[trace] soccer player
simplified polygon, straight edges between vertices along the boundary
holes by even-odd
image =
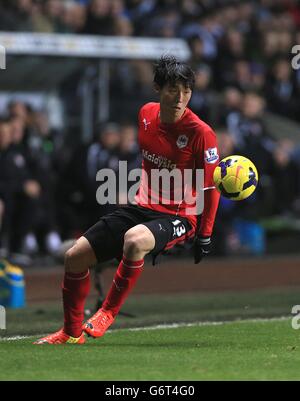
[[[213,171],[219,158],[215,132],[187,107],[192,95],[194,83],[194,73],[188,64],[178,62],[174,56],[164,56],[154,66],[154,87],[159,95],[159,103],[149,103],[140,108],[138,142],[143,155],[142,176],[135,204],[131,204],[103,217],[83,235],[65,255],[65,273],[62,290],[64,313],[64,326],[60,331],[38,340],[35,344],[85,343],[84,333],[96,338],[102,336],[113,322],[125,300],[134,286],[143,270],[145,255],[150,254],[155,258],[158,254],[171,248],[177,244],[193,239],[194,257],[195,263],[199,263],[203,257],[210,252],[211,236],[220,197],[213,184]],[[171,170],[176,168],[182,171],[186,169],[204,169],[204,187],[198,188],[192,187],[192,193],[204,189],[204,208],[200,219],[195,215],[187,213],[187,203],[184,198],[179,202],[165,202],[160,190],[155,194],[150,181],[145,179],[146,174],[149,178],[152,170],[158,168]],[[111,286],[101,308],[83,325],[85,301],[89,293],[90,285],[89,267],[97,262],[103,262],[117,257],[120,261]],[[156,194],[159,202],[152,202]]]

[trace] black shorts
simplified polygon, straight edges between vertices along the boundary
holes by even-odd
[[[93,226],[82,235],[88,240],[94,251],[97,258],[98,262],[104,262],[116,258],[120,260],[123,254],[124,234],[131,228],[139,224],[142,224],[148,227],[155,237],[155,247],[150,253],[153,257],[154,265],[156,256],[161,253],[170,249],[176,245],[181,244],[194,237],[194,230],[190,223],[187,219],[182,217],[158,212],[145,208],[134,205],[129,205],[120,208],[114,212],[104,216]]]

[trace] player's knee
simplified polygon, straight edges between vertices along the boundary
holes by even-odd
[[[78,248],[75,244],[73,247],[66,251],[65,256],[65,267],[66,271],[72,272],[73,270],[74,272],[77,270],[79,263],[79,255]]]
[[[68,272],[75,272],[73,273],[84,271],[89,265],[88,260],[85,254],[85,253],[78,243],[74,244],[69,250],[66,251],[65,256],[65,270]]]
[[[66,251],[65,256],[65,270],[68,272],[80,273],[93,266],[97,262],[96,256],[88,240],[84,237],[80,237],[76,242],[70,249]]]
[[[131,253],[129,254],[140,253],[146,253],[150,252],[153,248],[155,243],[153,235],[150,230],[146,227],[142,225],[137,225],[139,226],[134,227],[126,232],[124,238],[124,254]]]

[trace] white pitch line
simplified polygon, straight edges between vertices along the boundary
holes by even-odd
[[[130,328],[123,328],[108,330],[106,334],[110,334],[115,333],[122,331],[143,331],[152,330],[165,329],[185,327],[191,327],[212,326],[216,326],[228,324],[233,323],[251,323],[262,322],[283,321],[291,319],[291,317],[283,316],[282,317],[272,318],[267,318],[245,319],[235,320],[221,321],[217,321],[213,322],[209,321],[202,322],[184,323],[158,324],[160,325],[142,327]],[[39,334],[41,335],[20,336],[6,337],[0,338],[0,342],[18,341],[33,338],[41,338],[47,334]]]
[[[2,342],[17,341],[22,340],[36,337],[38,338],[46,335],[44,334],[40,335],[37,335],[23,336],[4,337],[2,339],[0,336],[0,342]]]
[[[110,333],[117,332],[126,330],[129,331],[141,331],[150,330],[165,329],[185,327],[192,327],[211,326],[215,326],[228,324],[233,323],[248,323],[276,321],[284,321],[290,318],[286,316],[275,318],[267,318],[245,319],[240,319],[224,321],[206,321],[202,322],[182,323],[160,324],[158,325],[145,327],[129,328],[118,329],[110,330],[106,333]]]

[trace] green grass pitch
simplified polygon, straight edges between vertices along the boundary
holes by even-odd
[[[112,330],[99,340],[88,339],[84,346],[71,345],[59,346],[36,346],[32,345],[37,333],[47,332],[59,328],[61,313],[58,305],[44,306],[44,310],[31,308],[26,309],[21,313],[17,311],[8,311],[8,330],[0,341],[0,380],[172,380],[300,380],[300,361],[299,330],[292,329],[290,312],[298,297],[299,289],[283,291],[270,290],[253,293],[229,294],[176,295],[145,297],[133,298],[126,304],[127,312],[136,313],[136,318],[119,318],[115,326],[118,330]],[[153,325],[160,323],[167,324],[177,321],[179,327],[173,327],[132,330],[124,327],[137,327]],[[10,340],[12,335],[32,335],[31,337],[19,340]],[[192,323],[207,320],[219,321],[219,323]],[[254,317],[265,318],[254,321]],[[233,320],[226,322],[221,320]]]

